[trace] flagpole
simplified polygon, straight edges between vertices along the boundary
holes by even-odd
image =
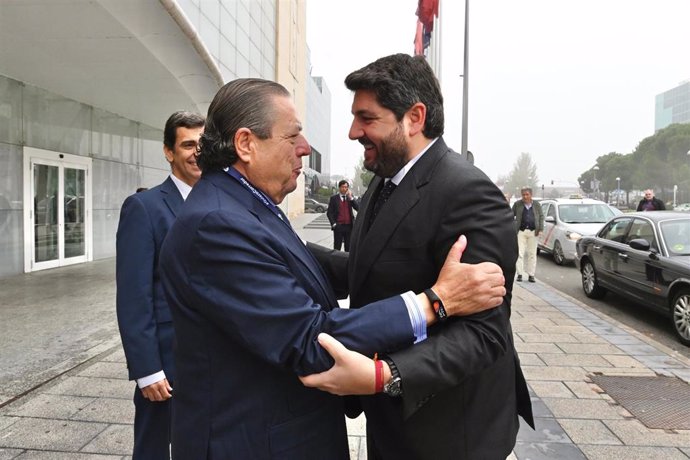
[[[443,2],[439,0],[438,11],[438,15],[436,18],[436,25],[435,29],[436,33],[436,74],[440,84],[441,81],[442,69],[442,24],[441,26],[443,16],[441,13]]]
[[[469,54],[469,0],[465,0],[465,13],[464,46],[464,59],[463,82],[463,97],[462,120],[462,145],[461,147],[463,156],[467,153],[468,133],[468,90],[469,70],[468,66]]]

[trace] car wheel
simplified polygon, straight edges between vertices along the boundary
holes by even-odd
[[[674,298],[671,308],[671,317],[674,330],[681,343],[687,346],[690,346],[690,289],[684,288],[679,291]]]
[[[319,206],[315,209],[317,213],[322,213],[326,210],[323,207]]]
[[[559,241],[554,242],[553,255],[554,262],[558,265],[563,265],[566,261],[564,253],[561,245]]]
[[[582,277],[582,283],[583,289],[587,297],[597,299],[603,298],[607,291],[598,284],[596,273],[594,268],[590,261],[584,260],[582,263],[581,273]]]

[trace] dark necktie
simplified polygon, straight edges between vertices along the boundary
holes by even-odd
[[[376,217],[382,206],[389,198],[397,186],[390,179],[382,188],[373,207],[370,219],[370,225]]]

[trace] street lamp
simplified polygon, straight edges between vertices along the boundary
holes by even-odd
[[[620,189],[620,177],[616,177],[617,185],[616,205],[618,207],[619,207]]]

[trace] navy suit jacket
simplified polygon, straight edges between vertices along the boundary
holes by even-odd
[[[117,234],[117,249],[116,272],[117,291],[116,304],[118,321],[122,342],[126,357],[130,380],[141,378],[163,370],[170,381],[174,380],[174,366],[171,345],[162,346],[157,333],[157,324],[171,322],[172,318],[160,280],[158,268],[158,259],[161,246],[166,235],[184,201],[173,180],[169,178],[161,184],[149,190],[129,196],[122,206]]]
[[[334,362],[315,340],[320,332],[328,332],[350,347],[372,357],[374,352],[409,346],[414,339],[406,307],[399,295],[358,310],[339,309],[331,287],[320,266],[292,229],[237,181],[223,171],[205,173],[190,194],[163,246],[160,263],[162,281],[172,310],[177,340],[176,356],[177,380],[173,402],[172,454],[176,460],[207,458],[270,459],[348,459],[348,449],[341,398],[302,385],[297,376],[326,371]]]

